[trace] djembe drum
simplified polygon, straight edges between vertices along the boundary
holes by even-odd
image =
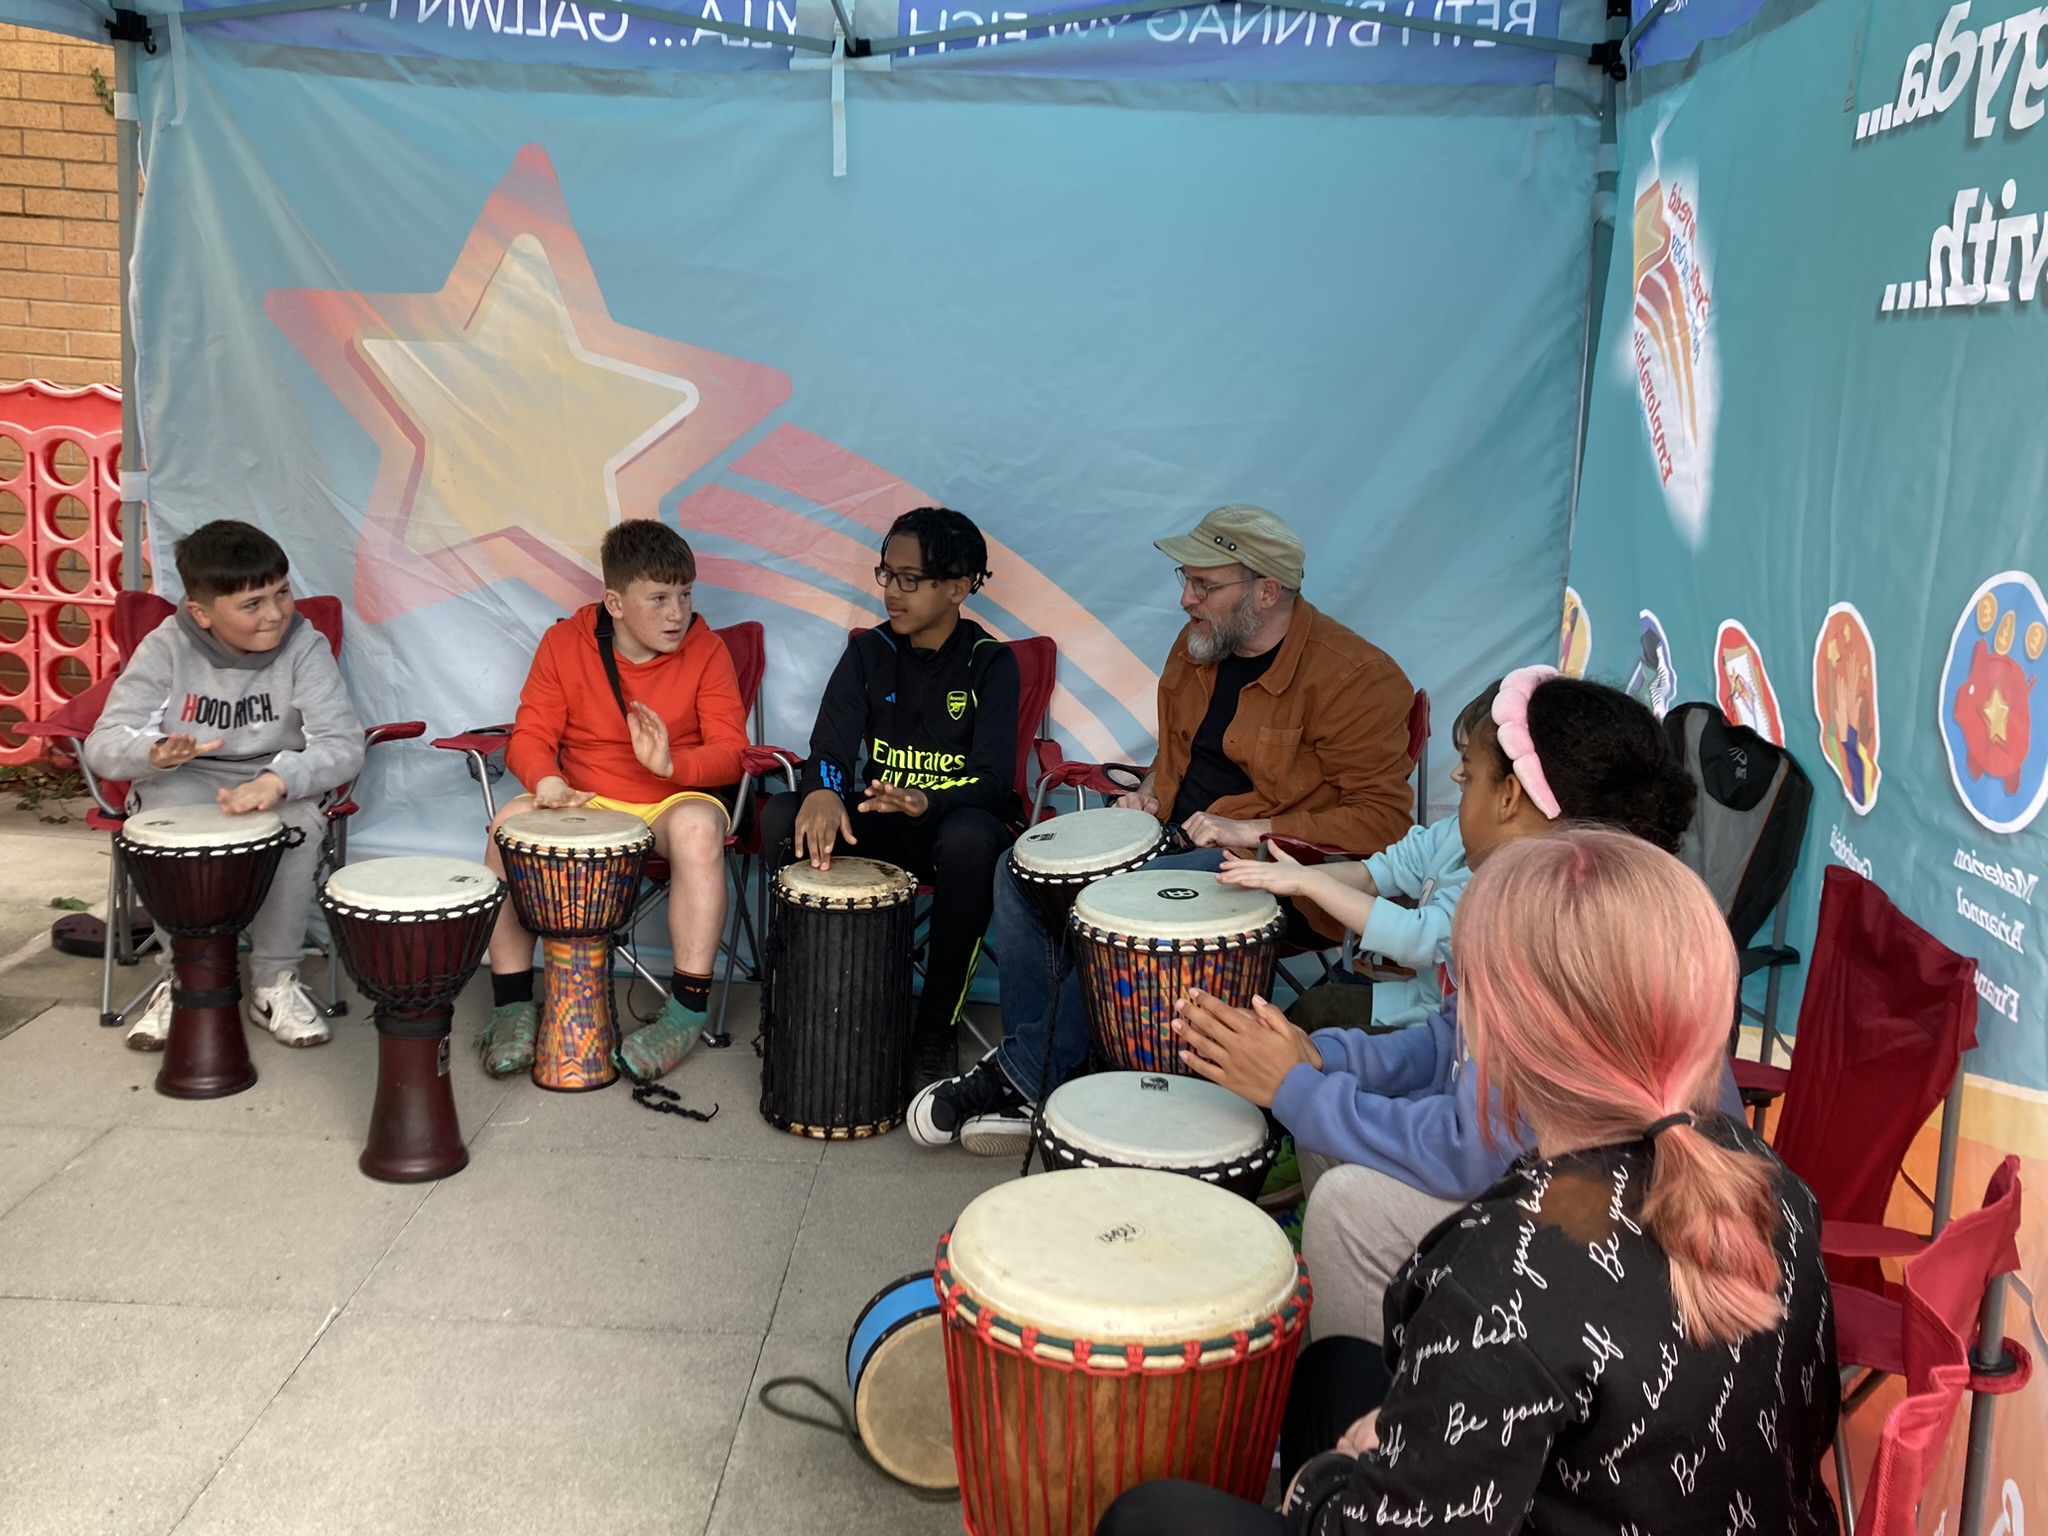
[[[230,815],[212,803],[138,812],[128,817],[117,839],[118,854],[159,928],[170,936],[172,1013],[164,1060],[154,1086],[166,1096],[195,1099],[229,1096],[253,1085],[257,1078],[244,1033],[237,938],[261,908],[285,850],[303,840],[304,833],[287,827],[271,810]]]
[[[1061,937],[1075,899],[1092,881],[1143,865],[1154,856],[1165,836],[1159,820],[1140,810],[1110,807],[1077,812],[1053,818],[1021,834],[1010,851],[1010,869],[1027,899],[1033,904],[1054,939]]]
[[[320,897],[340,959],[370,1002],[379,1036],[378,1078],[369,1130],[358,1165],[367,1176],[389,1182],[417,1182],[451,1175],[466,1166],[469,1156],[460,1132],[448,1070],[452,1006],[480,963],[506,889],[485,866],[446,857],[395,857],[368,860],[334,871]]]
[[[1094,1168],[1007,1182],[973,1200],[937,1248],[936,1277],[942,1301],[951,1417],[964,1523],[971,1536],[1038,1536],[1093,1531],[1103,1511],[1123,1490],[1147,1479],[1184,1477],[1257,1501],[1269,1479],[1287,1393],[1312,1302],[1307,1275],[1277,1225],[1250,1203],[1196,1180],[1150,1170]]]
[[[1177,1173],[1211,1183],[1248,1199],[1256,1199],[1277,1154],[1279,1142],[1265,1113],[1243,1097],[1201,1077],[1113,1071],[1072,1079],[1049,1095],[1035,1136],[1041,1162],[1047,1171],[1104,1167],[1141,1168]]]
[[[1270,990],[1283,919],[1277,901],[1267,892],[1224,886],[1213,873],[1150,869],[1111,876],[1089,886],[1077,899],[1069,922],[1088,1014],[1099,1055],[1114,1068],[1151,1073],[1185,1073],[1172,1027],[1175,1002],[1196,987],[1231,1005],[1247,1008]]]
[[[861,1441],[883,1470],[903,1482],[929,1490],[958,1486],[947,1407],[947,1378],[940,1303],[931,1271],[909,1275],[884,1288],[861,1310],[847,1344],[847,1378]]]
[[[605,1088],[618,1078],[618,1032],[612,1000],[610,973],[613,935],[630,919],[654,836],[637,815],[579,808],[533,811],[506,819],[494,835],[504,861],[511,898],[522,926],[543,940],[543,980],[532,1078],[537,1085],[560,1092]]]
[[[832,1140],[884,1134],[902,1119],[910,1090],[915,879],[895,865],[857,857],[835,857],[824,872],[802,862],[787,865],[772,878],[769,956],[762,1003],[763,1051],[761,1112],[770,1123],[795,1134]]]

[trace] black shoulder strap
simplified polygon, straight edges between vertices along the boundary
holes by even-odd
[[[613,620],[607,609],[601,603],[597,609],[594,632],[600,656],[611,690],[623,717],[631,719],[624,695],[621,678],[615,654]]]

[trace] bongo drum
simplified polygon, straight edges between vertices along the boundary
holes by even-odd
[[[117,838],[118,853],[158,926],[171,936],[172,1014],[164,1061],[154,1086],[166,1096],[197,1099],[231,1095],[254,1085],[258,1075],[248,1053],[240,1007],[242,996],[237,939],[265,900],[284,851],[304,838],[270,810],[230,816],[214,803],[148,810],[129,816]]]
[[[654,834],[639,817],[623,812],[577,809],[532,811],[505,820],[494,835],[504,861],[511,898],[522,926],[543,940],[543,1000],[539,1012],[532,1077],[537,1085],[560,1092],[606,1088],[619,1077],[616,1053],[618,1034],[611,991],[612,936],[630,919]]]
[[[762,1002],[763,1052],[761,1112],[770,1123],[795,1134],[834,1140],[884,1134],[902,1119],[910,1089],[915,879],[890,863],[854,857],[835,857],[825,872],[799,861],[772,877],[769,955]]]
[[[1312,1304],[1308,1276],[1277,1225],[1253,1205],[1208,1184],[1151,1170],[1093,1168],[1012,1181],[976,1198],[938,1245],[935,1269],[942,1305],[950,1403],[964,1523],[971,1536],[1037,1536],[1090,1531],[1115,1496],[1141,1481],[1168,1477],[1194,1479],[1256,1502],[1267,1487],[1297,1350]]]
[[[1279,1145],[1264,1112],[1241,1096],[1200,1077],[1107,1071],[1069,1081],[1048,1097],[1037,1133],[1040,1161],[1047,1171],[1103,1167],[1144,1168],[1176,1173],[1215,1184],[1247,1199],[1257,1198]]]
[[[939,1300],[930,1271],[909,1275],[884,1288],[862,1309],[848,1342],[847,1377],[861,1440],[881,1468],[899,1480],[920,1488],[945,1489],[958,1486],[947,1405],[946,1368]]]
[[[1164,829],[1156,818],[1139,810],[1114,807],[1082,811],[1053,818],[1022,834],[1010,850],[1010,870],[1054,937],[1061,935],[1076,897],[1093,880],[1138,867],[1152,858],[1165,838]]]
[[[1196,987],[1240,1008],[1270,990],[1282,917],[1277,901],[1267,892],[1225,886],[1211,873],[1171,869],[1130,872],[1094,882],[1076,900],[1070,924],[1086,1006],[1098,1053],[1114,1068],[1157,1073],[1185,1073],[1171,1026],[1176,1000]]]
[[[427,1181],[460,1171],[469,1160],[456,1115],[448,1070],[452,1004],[477,969],[506,889],[486,867],[468,861],[434,857],[392,857],[345,866],[331,875],[320,897],[340,958],[372,1007],[380,1042],[378,1076],[369,1132],[358,1166],[369,1177],[392,1182]]]

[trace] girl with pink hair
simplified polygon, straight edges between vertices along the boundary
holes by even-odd
[[[1832,1534],[1839,1522],[1818,1471],[1838,1418],[1839,1381],[1817,1202],[1744,1123],[1715,1111],[1721,1056],[1738,977],[1731,939],[1710,893],[1676,858],[1620,831],[1570,827],[1500,849],[1472,879],[1453,923],[1465,1026],[1482,1086],[1534,1131],[1536,1146],[1506,1177],[1430,1233],[1387,1291],[1384,1399],[1297,1473],[1279,1514],[1194,1484],[1163,1482],[1133,1488],[1106,1513],[1097,1536],[1363,1536],[1396,1527],[1489,1531]],[[1333,1406],[1300,1401],[1334,1386],[1305,1356],[1288,1414],[1295,1426]]]

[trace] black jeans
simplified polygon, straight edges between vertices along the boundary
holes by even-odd
[[[1284,1415],[1280,1448],[1282,1480],[1287,1483],[1310,1457],[1333,1448],[1346,1429],[1381,1403],[1391,1382],[1380,1346],[1354,1337],[1335,1336],[1308,1346],[1298,1360]],[[1099,1522],[1094,1536],[1282,1536],[1287,1527],[1280,1514],[1205,1485],[1179,1480],[1158,1480],[1134,1486],[1114,1501]]]
[[[841,844],[834,853],[872,858],[903,867],[933,888],[926,972],[915,1023],[919,1032],[950,1028],[957,1020],[993,910],[993,880],[997,862],[1016,833],[989,811],[970,807],[921,818],[859,812],[857,799],[847,802],[856,845]],[[802,797],[785,792],[769,798],[760,810],[761,848],[768,863],[784,858]]]

